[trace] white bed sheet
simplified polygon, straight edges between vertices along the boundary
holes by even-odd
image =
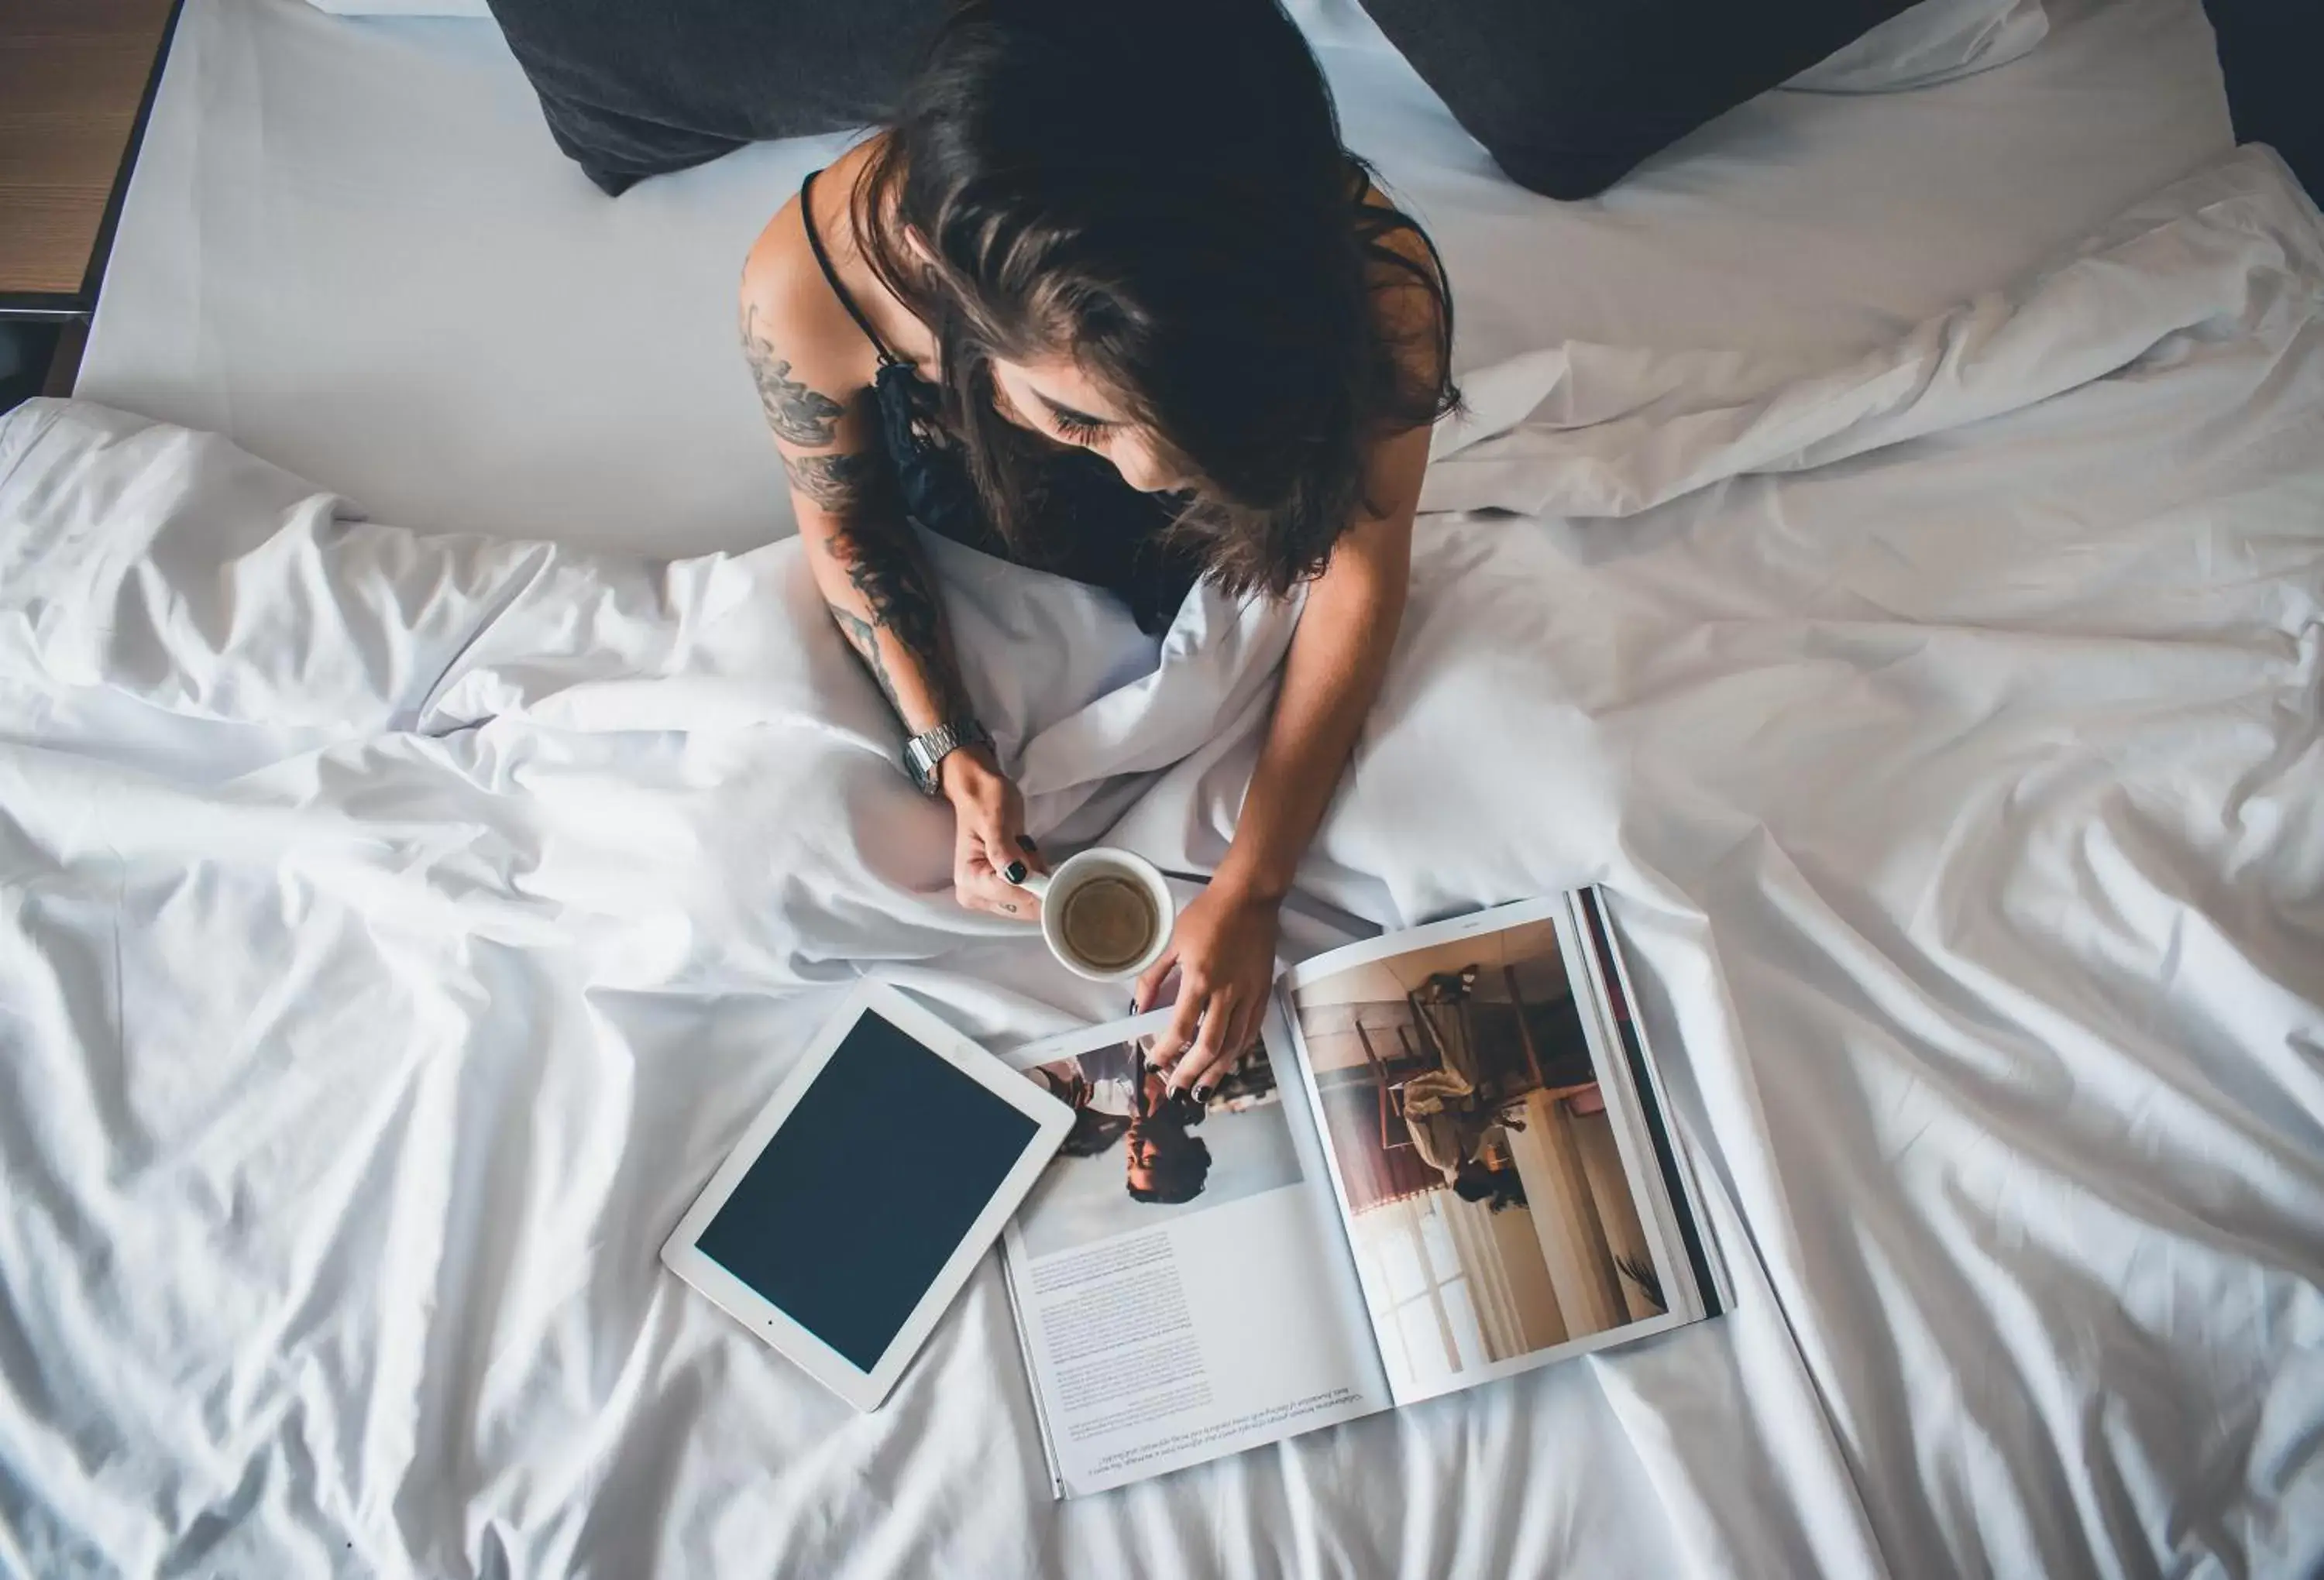
[[[296,0],[188,0],[126,205],[78,390],[88,398],[231,436],[401,522],[680,553],[761,543],[788,531],[788,502],[734,345],[732,303],[742,255],[767,216],[844,139],[762,146],[607,200],[554,148],[528,86],[493,26],[459,21],[338,19]],[[1817,354],[1867,349],[1925,315],[2026,267],[2136,197],[2222,152],[2230,138],[2209,33],[2197,0],[2061,0],[2048,40],[2020,61],[1949,85],[1896,96],[1771,95],[1721,118],[1596,202],[1560,206],[1508,184],[1393,51],[1341,44],[1323,50],[1350,138],[1429,225],[1454,278],[1464,367],[1563,341]]]
[[[1715,1160],[1721,1230],[1742,1253],[1745,1304],[1720,1329],[1056,1511],[1028,1501],[1038,1456],[999,1291],[984,1277],[888,1414],[853,1422],[654,1272],[650,1251],[816,1006],[799,988],[872,958],[982,1033],[1031,1033],[1102,1008],[945,906],[941,828],[892,780],[884,721],[810,606],[724,653],[683,616],[788,596],[780,551],[658,577],[624,563],[471,544],[466,582],[385,531],[363,574],[310,578],[297,554],[243,583],[204,575],[281,510],[324,532],[337,508],[189,438],[80,519],[99,533],[191,496],[163,628],[222,640],[141,644],[101,579],[5,662],[10,1096],[0,1115],[10,1179],[0,1567],[504,1575],[770,1572],[861,1575],[2298,1574],[2315,1566],[2324,1405],[2317,887],[2319,511],[2316,344],[2239,352],[2250,317],[2213,301],[2214,334],[2166,335],[2076,397],[1791,478],[1737,478],[1619,525],[1432,523],[1398,672],[1304,885],[1303,948],[1333,941],[1333,909],[1406,920],[1594,877],[1615,884],[1661,1028],[1685,1035],[1682,1107]],[[733,271],[762,218],[839,140],[759,149],[607,201],[559,156],[493,30],[459,23],[345,23],[288,0],[189,0],[82,373],[84,394],[228,436],[392,522],[674,554],[757,544],[788,528],[730,320]],[[1326,51],[1351,137],[1428,221],[1454,273],[1466,368],[1578,342],[1477,384],[1488,416],[1542,394],[1606,425],[1574,440],[1537,426],[1440,468],[1438,489],[1541,487],[1559,457],[1645,500],[1674,485],[1649,441],[1682,418],[1712,473],[1798,417],[1783,404],[1630,414],[1637,390],[1862,390],[1906,327],[2066,243],[2227,143],[2208,30],[2193,0],[2070,1],[2025,60],[1923,94],[1766,98],[1704,130],[1600,203],[1558,207],[1508,186],[1399,63],[1363,49]],[[1112,772],[1185,759],[1131,811],[1121,834],[1181,866],[1215,859],[1274,628],[1198,620],[1162,681],[1120,689],[1151,653],[1072,589],[987,588],[961,566],[962,625],[1068,657],[1044,675],[980,675],[1048,828],[1120,810]],[[381,604],[302,625],[298,588],[401,590]],[[1529,776],[1449,772],[1503,728],[1527,742]]]
[[[1430,514],[1418,528],[1412,604],[1383,697],[1301,883],[1295,953],[1330,939],[1330,909],[1402,922],[1601,878],[1636,958],[1739,1299],[1717,1325],[1080,1503],[1049,1506],[1003,1298],[988,1267],[881,1415],[858,1419],[658,1270],[653,1250],[844,978],[873,968],[985,1036],[1031,1035],[1105,1008],[1021,933],[949,905],[946,822],[892,770],[893,724],[822,612],[793,543],[670,565],[538,544],[415,537],[218,440],[88,407],[35,402],[0,425],[0,1571],[403,1575],[1299,1576],[2252,1575],[2302,1580],[2324,1568],[2324,223],[2267,155],[2241,153],[2128,210],[2062,262],[1804,374],[1784,360],[1569,344],[1479,378],[1473,422],[1444,436],[1429,501],[1542,512]],[[1144,767],[1117,834],[1173,868],[1209,864],[1234,813],[1288,616],[1199,595],[1157,652],[1115,609],[1052,577],[946,564],[970,687],[1023,772],[1038,831],[1067,829]]]

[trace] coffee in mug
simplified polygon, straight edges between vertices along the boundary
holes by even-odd
[[[1115,980],[1138,976],[1153,964],[1167,949],[1175,922],[1175,901],[1161,873],[1143,859],[1125,850],[1101,847],[1086,850],[1065,860],[1052,874],[1029,874],[1020,886],[1041,897],[1043,937],[1060,962],[1077,974],[1093,980]]]
[[[1102,970],[1116,970],[1148,953],[1160,923],[1157,909],[1142,886],[1124,877],[1102,876],[1075,887],[1062,904],[1059,931],[1068,951],[1083,961]]]

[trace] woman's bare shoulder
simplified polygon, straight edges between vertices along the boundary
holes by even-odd
[[[760,388],[770,426],[779,439],[807,447],[832,442],[836,425],[825,421],[807,422],[800,413],[848,406],[872,381],[878,359],[843,306],[817,261],[802,221],[800,198],[795,195],[768,222],[746,255],[739,288],[738,326],[742,348]],[[814,191],[818,215],[824,211],[823,182]]]
[[[739,289],[739,309],[746,350],[754,338],[767,342],[794,357],[810,357],[817,363],[848,361],[849,334],[860,339],[816,258],[801,219],[801,199],[794,195],[768,222],[745,256]]]

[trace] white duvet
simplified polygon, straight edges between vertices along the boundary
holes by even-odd
[[[0,1572],[240,1575],[1369,1575],[2317,1574],[2324,1545],[2324,224],[2270,155],[2246,151],[2148,200],[2059,263],[1846,368],[1567,344],[1477,374],[1432,471],[1407,620],[1385,694],[1303,877],[1290,948],[1594,879],[1610,886],[1739,1295],[1720,1324],[1098,1499],[1052,1506],[998,1278],[983,1271],[887,1409],[858,1419],[658,1269],[653,1252],[842,980],[876,971],[995,1043],[1110,1012],[1016,929],[961,913],[945,894],[949,824],[893,768],[894,727],[818,608],[795,545],[669,565],[399,530],[214,438],[84,404],[32,402],[0,423]],[[1054,841],[1111,835],[1193,874],[1223,849],[1293,616],[1199,595],[1158,648],[1092,593],[938,545],[975,693]],[[941,1169],[866,1144],[865,1167]]]

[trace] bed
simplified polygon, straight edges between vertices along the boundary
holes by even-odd
[[[837,144],[767,146],[606,202],[561,161],[489,27],[329,18],[290,0],[187,0],[77,392],[0,419],[0,1569],[40,1573],[1377,1575],[2317,1574],[2324,1559],[2324,226],[2272,155],[2231,149],[2206,27],[2192,0],[2052,5],[2050,39],[2012,65],[1914,94],[1755,100],[1591,204],[1557,207],[1502,184],[1400,62],[1355,38],[1324,49],[1353,142],[1425,218],[1452,271],[1471,409],[1440,434],[1396,666],[1292,907],[1287,951],[1592,880],[1607,884],[1738,1298],[1718,1325],[1094,1499],[1052,1506],[1001,1286],[986,1267],[885,1410],[855,1418],[658,1271],[653,1251],[841,983],[870,969],[998,1044],[1108,1013],[1018,932],[949,905],[945,823],[891,769],[892,728],[812,599],[732,337],[733,271],[764,215]],[[1223,848],[1290,616],[1200,594],[1157,643],[1093,594],[958,553],[943,563],[974,691],[1050,835],[1112,838],[1193,873]]]

